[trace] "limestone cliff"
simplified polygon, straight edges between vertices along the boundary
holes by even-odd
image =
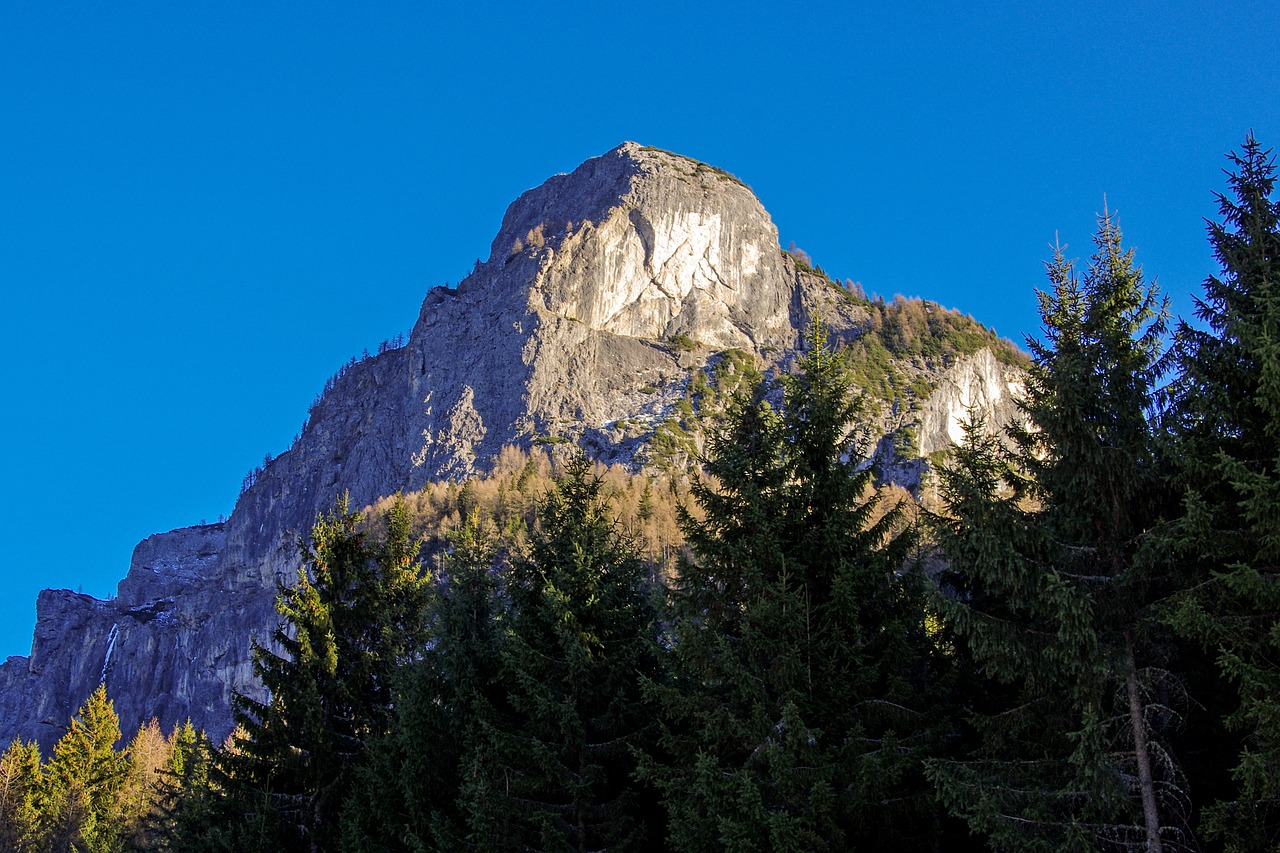
[[[786,370],[802,343],[803,330],[820,316],[838,342],[855,342],[870,334],[876,306],[849,293],[779,249],[777,231],[759,201],[741,181],[719,170],[676,155],[627,143],[523,194],[508,209],[487,259],[456,287],[430,290],[406,344],[345,368],[316,403],[296,444],[261,471],[225,523],[152,536],[139,545],[115,599],[105,602],[59,590],[41,593],[32,654],[0,664],[0,744],[17,735],[50,745],[87,694],[104,680],[127,731],[154,714],[165,728],[188,716],[218,739],[230,730],[233,691],[257,694],[248,659],[252,639],[266,640],[274,627],[273,592],[297,573],[296,537],[344,490],[356,506],[442,478],[458,479],[486,469],[504,445],[525,446],[549,438],[573,440],[599,459],[641,465],[648,441],[684,396],[692,375],[732,350],[744,353],[766,369]],[[875,428],[887,437],[890,461],[919,473],[920,460],[954,439],[956,420],[973,404],[1004,420],[1017,390],[1018,372],[980,349],[948,359],[902,358],[893,369],[913,382],[914,396],[887,396]],[[917,445],[905,454],[890,439],[909,426],[918,430]]]

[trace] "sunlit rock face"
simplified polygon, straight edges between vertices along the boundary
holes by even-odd
[[[962,442],[966,426],[976,414],[995,427],[1019,418],[1017,403],[1024,391],[1022,369],[999,362],[989,350],[982,350],[972,356],[961,360],[942,376],[935,391],[922,405],[920,415],[920,450],[926,456]]]
[[[692,373],[733,347],[750,355],[766,370],[787,371],[803,345],[803,331],[820,317],[838,344],[866,334],[867,310],[822,276],[801,268],[779,248],[776,226],[750,190],[733,176],[684,157],[627,143],[521,195],[507,210],[489,256],[456,287],[428,291],[407,343],[346,367],[318,399],[297,442],[263,469],[241,496],[228,522],[159,534],[141,542],[115,599],[105,602],[59,590],[41,594],[32,654],[0,663],[0,744],[17,735],[50,746],[88,694],[104,681],[127,733],[154,715],[166,730],[188,717],[218,740],[232,729],[231,698],[237,691],[262,699],[250,662],[253,641],[269,643],[277,618],[272,604],[277,584],[297,578],[299,536],[344,491],[356,507],[439,478],[459,479],[486,470],[506,444],[527,448],[543,436],[574,441],[596,459],[636,466],[652,433],[682,399]],[[870,427],[884,436],[917,421],[920,440],[915,459],[899,459],[888,441],[885,476],[914,488],[926,456],[955,439],[958,422],[974,404],[997,423],[1009,417],[1018,374],[980,352],[944,370],[905,363],[898,368],[938,388],[918,410],[883,409]]]
[[[795,276],[779,250],[776,228],[752,192],[732,177],[692,160],[628,143],[568,175],[556,177],[519,198],[508,210],[488,263],[502,269],[514,263],[517,286],[528,290],[531,310],[580,323],[595,331],[659,341],[683,333],[716,348],[786,346],[795,343],[789,310]],[[533,286],[527,284],[532,266]]]
[[[777,230],[755,196],[735,178],[686,158],[628,143],[522,195],[509,208],[487,259],[456,287],[430,290],[406,346],[350,367],[316,406],[298,444],[268,467],[242,499],[227,527],[227,559],[248,581],[269,582],[293,566],[292,552],[269,553],[286,533],[303,529],[341,488],[357,503],[368,502],[398,488],[414,489],[438,477],[459,478],[483,470],[506,444],[528,445],[540,435],[582,440],[597,458],[628,462],[648,438],[608,429],[620,419],[656,426],[682,392],[692,364],[666,344],[674,334],[699,342],[702,359],[733,346],[776,361],[795,347],[814,310],[828,314],[842,327],[855,328],[859,312],[826,291],[830,287],[800,273],[778,246]]]

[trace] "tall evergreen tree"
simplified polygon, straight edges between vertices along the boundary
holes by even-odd
[[[1208,831],[1229,841],[1235,850],[1280,850],[1280,635],[1280,200],[1273,199],[1276,177],[1274,156],[1249,134],[1240,153],[1231,154],[1230,196],[1218,194],[1221,222],[1209,224],[1209,236],[1222,273],[1208,278],[1196,314],[1205,326],[1179,325],[1175,353],[1179,376],[1173,387],[1169,419],[1173,458],[1177,460],[1185,508],[1170,537],[1181,559],[1195,567],[1197,581],[1172,612],[1172,624],[1218,653],[1222,681],[1238,690],[1238,706],[1227,722],[1246,736],[1233,773],[1239,791],[1210,812]]]
[[[118,797],[125,781],[127,766],[125,756],[113,748],[121,736],[118,717],[101,684],[74,716],[67,731],[55,745],[53,757],[47,769],[42,846],[50,851],[107,851],[121,849]]]
[[[784,378],[781,411],[770,406],[764,385],[735,403],[723,432],[711,439],[706,467],[713,480],[693,487],[702,515],[686,514],[684,530],[695,556],[682,567],[673,596],[671,685],[653,688],[664,712],[663,754],[646,771],[661,786],[670,818],[670,841],[679,850],[842,850],[861,846],[906,848],[933,844],[929,798],[915,769],[929,730],[926,700],[933,678],[919,575],[903,571],[909,539],[899,534],[900,511],[872,493],[872,470],[859,466],[849,430],[863,416],[840,354],[829,348],[824,327],[814,326],[798,374]]]
[[[158,799],[156,813],[146,827],[153,849],[192,851],[196,849],[195,839],[203,837],[203,841],[210,842],[208,830],[213,822],[226,816],[218,807],[218,792],[212,789],[210,775],[213,752],[207,736],[195,728],[189,719],[180,725],[175,725],[167,740],[168,752],[164,767],[160,771]],[[206,843],[202,849],[217,849],[216,843]]]
[[[408,513],[402,498],[395,501],[387,517],[385,541],[380,547],[368,542],[360,514],[350,509],[345,496],[313,526],[310,542],[301,544],[306,563],[295,585],[281,589],[276,602],[283,621],[274,638],[283,655],[262,647],[255,648],[254,669],[271,696],[264,702],[238,697],[237,718],[247,734],[237,750],[223,753],[219,763],[227,790],[253,808],[269,802],[281,845],[297,848],[334,849],[340,836],[339,815],[367,741],[387,732],[393,715],[395,675],[399,667],[420,650],[425,631],[426,596],[416,562],[417,547],[410,534]]]
[[[503,603],[499,595],[500,561],[487,525],[478,511],[472,511],[461,526],[449,535],[449,549],[442,555],[430,591],[430,637],[418,659],[402,670],[403,683],[391,732],[371,744],[371,754],[349,806],[344,828],[344,845],[351,850],[408,849],[462,850],[467,848],[467,818],[458,805],[464,780],[463,757],[476,746],[480,721],[491,719],[503,693],[500,656]]]
[[[621,541],[585,458],[572,462],[542,506],[529,557],[515,562],[506,590],[510,611],[503,616],[501,674],[508,687],[501,705],[478,717],[463,760],[462,809],[471,846],[485,850],[647,850],[654,841],[653,808],[633,781],[637,750],[645,747],[653,729],[651,713],[641,700],[641,680],[657,675],[659,648],[653,596],[645,568],[629,543]]]
[[[1170,713],[1165,694],[1178,687],[1163,667],[1165,643],[1156,607],[1172,590],[1157,561],[1150,531],[1166,511],[1151,417],[1167,311],[1154,284],[1146,284],[1125,248],[1115,218],[1106,212],[1099,218],[1095,252],[1082,281],[1059,249],[1048,267],[1051,289],[1039,294],[1046,341],[1030,341],[1033,358],[1022,408],[1029,425],[1011,430],[1012,450],[974,424],[954,463],[944,470],[942,492],[948,511],[936,524],[955,593],[938,604],[957,633],[957,648],[993,686],[985,705],[975,716],[979,741],[966,759],[933,762],[930,771],[947,806],[1001,850],[1124,848],[1156,850],[1185,840],[1185,789],[1178,768],[1156,735]]]

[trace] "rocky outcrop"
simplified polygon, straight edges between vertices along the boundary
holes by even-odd
[[[919,452],[926,458],[964,440],[964,424],[970,423],[975,415],[984,419],[989,428],[997,428],[1020,417],[1017,402],[1023,391],[1023,372],[1019,367],[999,362],[990,349],[983,349],[972,356],[961,360],[941,377],[938,386],[919,408]]]
[[[223,736],[229,731],[229,705],[233,691],[254,689],[249,658],[251,639],[269,634],[275,609],[269,592],[261,587],[232,587],[220,575],[224,524],[181,529],[148,537],[135,548],[130,568],[113,599],[101,601],[65,590],[44,590],[37,599],[37,623],[30,657],[10,657],[0,668],[0,719],[5,724],[4,740],[17,735],[50,748],[67,726],[70,715],[99,684],[106,683],[126,733],[154,715],[167,726],[188,718],[210,722],[210,731]]]
[[[867,307],[780,250],[775,226],[750,189],[728,174],[683,157],[627,143],[520,196],[507,211],[488,258],[456,287],[429,291],[406,344],[345,368],[314,406],[295,445],[268,465],[243,493],[227,523],[152,536],[139,545],[115,599],[105,602],[59,590],[41,594],[32,655],[0,664],[0,742],[22,735],[48,747],[89,692],[104,681],[127,730],[154,715],[166,728],[187,717],[219,739],[231,729],[230,700],[235,690],[258,696],[249,661],[252,641],[267,641],[275,625],[273,599],[277,583],[292,581],[298,568],[297,537],[344,490],[356,506],[442,478],[458,479],[486,469],[505,445],[525,446],[547,438],[577,441],[598,459],[638,465],[647,441],[683,396],[691,375],[732,348],[748,354],[767,369],[785,370],[802,344],[802,333],[816,317],[824,319],[839,342],[866,334]],[[974,402],[1002,419],[1017,376],[981,352],[946,372],[918,367],[939,390],[918,413],[925,455],[953,438],[955,419]],[[879,427],[886,435],[914,415],[890,410]]]
[[[1023,389],[1024,370],[1019,366],[1001,361],[989,347],[958,360],[944,371],[924,371],[931,390],[927,396],[913,401],[910,408],[884,420],[877,431],[882,434],[867,462],[876,463],[880,480],[902,487],[928,506],[937,504],[936,481],[931,483],[928,476],[939,456],[964,439],[964,427],[976,417],[988,433],[999,433],[1009,424],[1024,417],[1017,404]]]

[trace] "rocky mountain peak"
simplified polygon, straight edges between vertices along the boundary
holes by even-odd
[[[884,404],[870,431],[882,436],[874,453],[900,484],[917,488],[927,455],[947,446],[958,418],[976,404],[994,424],[1012,416],[1019,371],[981,348],[992,342],[986,329],[938,306],[874,303],[847,291],[781,250],[773,222],[747,186],[726,172],[687,158],[628,142],[522,194],[508,207],[489,257],[457,286],[429,290],[407,343],[345,366],[325,386],[295,444],[250,478],[226,524],[161,533],[140,543],[117,598],[105,602],[64,591],[42,593],[32,654],[0,663],[0,746],[16,735],[51,746],[74,710],[103,682],[128,731],[156,714],[165,730],[188,716],[218,740],[231,729],[231,699],[236,692],[263,698],[250,664],[253,642],[269,643],[278,618],[273,605],[277,584],[297,578],[299,536],[344,491],[356,507],[439,480],[459,480],[490,469],[505,448],[572,442],[597,459],[636,468],[660,462],[659,444],[690,460],[697,448],[700,411],[723,378],[742,366],[786,371],[814,318],[822,318],[836,342],[863,348],[858,382]]]
[[[530,314],[585,324],[590,330],[660,341],[681,333],[715,347],[779,345],[786,329],[791,286],[778,245],[777,231],[766,211],[747,186],[726,172],[679,155],[628,142],[524,193],[509,206],[487,260],[458,285],[459,295],[476,291],[491,300],[498,293],[511,302],[522,301]]]

